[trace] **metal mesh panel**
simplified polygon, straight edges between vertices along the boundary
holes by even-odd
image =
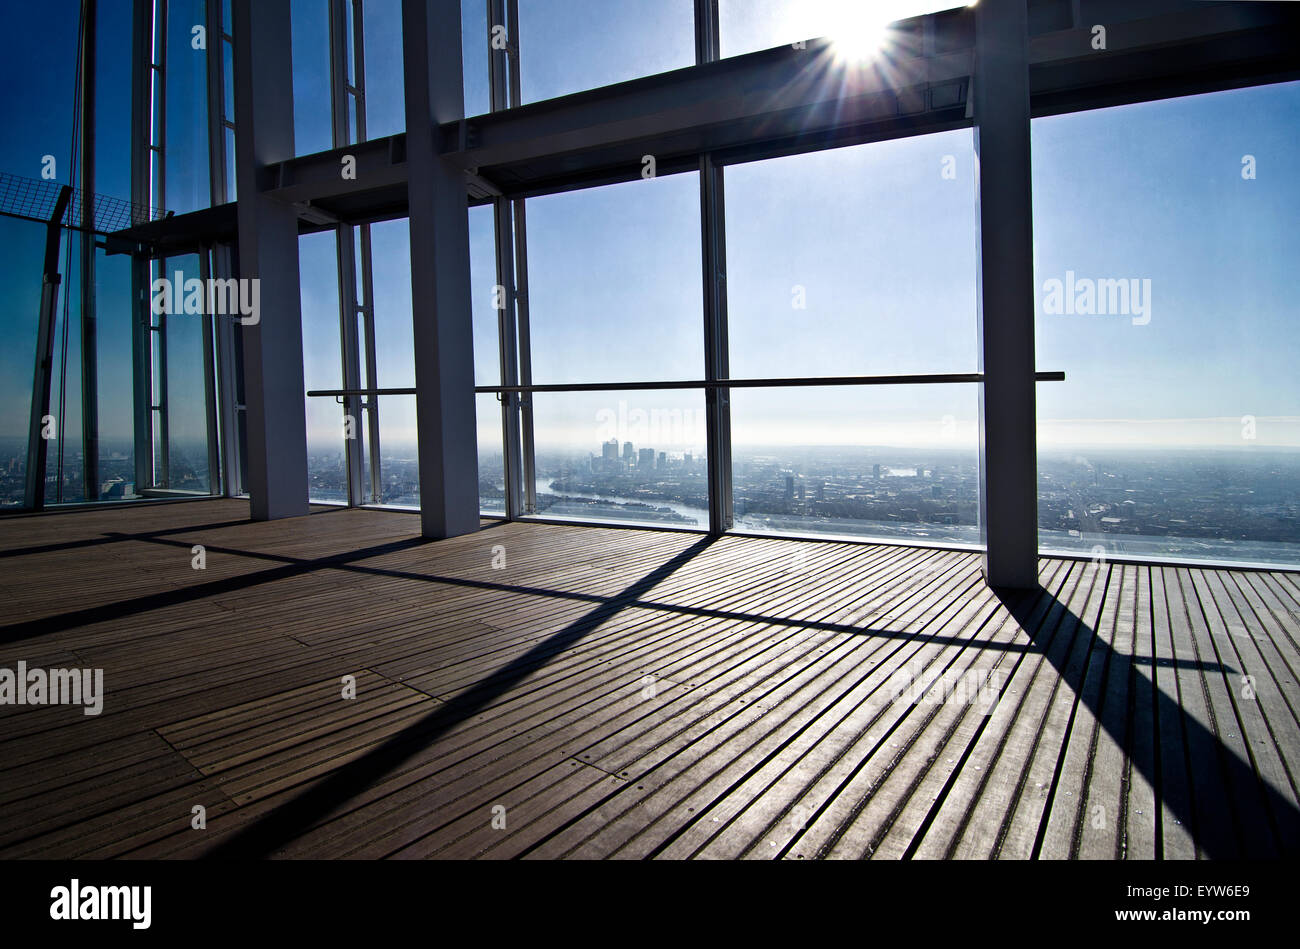
[[[94,233],[106,235],[136,225],[166,217],[169,213],[163,209],[134,204],[129,201],[74,189],[60,225],[83,230],[82,207],[88,199],[92,216],[91,229]],[[0,214],[46,223],[54,213],[58,195],[62,185],[55,181],[33,179],[0,172]]]

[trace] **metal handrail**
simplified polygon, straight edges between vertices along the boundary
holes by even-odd
[[[475,387],[476,394],[680,389],[705,389],[882,385],[978,383],[984,381],[984,373],[960,373],[956,374],[933,374],[773,378],[609,383],[586,383]],[[330,397],[416,395],[415,387],[310,390],[306,394],[310,397]],[[1065,381],[1064,371],[1035,372],[1035,382]]]

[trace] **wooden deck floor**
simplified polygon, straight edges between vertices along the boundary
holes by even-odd
[[[337,509],[287,521],[251,523],[243,501],[203,502],[0,520],[0,668],[103,668],[105,705],[98,717],[71,706],[0,706],[0,857],[663,858],[1172,858],[1298,855],[1300,579],[1296,574],[1041,561],[1042,592],[1003,599],[983,586],[974,554],[931,550],[534,524],[497,525],[452,541],[421,543],[410,514]],[[205,545],[206,570],[192,569],[192,545]],[[206,808],[206,830],[191,827],[195,806]],[[356,698],[343,699],[343,676],[355,676]]]

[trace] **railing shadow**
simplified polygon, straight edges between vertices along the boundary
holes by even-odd
[[[312,787],[227,837],[204,854],[208,858],[261,858],[290,843],[321,819],[424,750],[456,726],[462,724],[531,674],[539,656],[550,655],[576,644],[710,546],[714,539],[705,537],[638,579],[616,596],[610,598],[422,718],[408,726],[362,756],[338,768]]]
[[[1099,724],[1156,792],[1156,822],[1161,822],[1161,803],[1189,830],[1200,855],[1214,859],[1295,857],[1300,851],[1300,809],[1293,798],[1280,792],[1261,777],[1253,763],[1236,754],[1214,731],[1188,713],[1158,680],[1161,669],[1172,670],[1172,665],[1151,666],[1150,676],[1098,634],[1094,628],[1046,589],[1034,591],[996,591],[999,598],[1027,635],[1031,644],[1047,658],[1079,701],[1088,707]],[[1114,665],[1121,663],[1127,668],[1128,687],[1114,692],[1087,680],[1092,651],[1101,651],[1103,683]],[[1139,753],[1135,710],[1150,708],[1153,752]],[[1176,723],[1181,748],[1161,748],[1159,740],[1160,723]],[[1203,676],[1226,676],[1230,670],[1193,662],[1186,664]],[[1052,648],[1055,632],[1074,627],[1067,649]],[[1084,662],[1072,661],[1081,642],[1090,653]],[[1229,727],[1239,735],[1243,729],[1235,719]],[[1053,801],[1049,796],[1043,814],[1050,813]],[[1161,762],[1182,764],[1167,770]],[[1039,609],[1047,596],[1047,610]]]

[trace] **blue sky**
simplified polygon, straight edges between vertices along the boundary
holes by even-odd
[[[1298,258],[1300,84],[1291,83],[1035,120],[1033,132],[1038,365],[1067,372],[1068,382],[1039,385],[1040,434],[1045,444],[1241,445],[1241,416],[1257,418],[1257,444],[1300,445],[1300,347],[1293,261]],[[729,297],[733,376],[976,370],[976,163],[969,129],[728,168],[726,173]],[[702,375],[698,178],[685,174],[530,200],[528,212],[535,374],[538,381],[697,378]],[[693,57],[689,1],[573,3],[521,0],[522,80],[527,102],[688,64]],[[796,443],[930,443],[939,431],[968,444],[974,438],[974,387],[754,392],[734,399],[736,440]],[[35,177],[43,154],[59,156],[59,180],[66,180],[73,76],[50,65],[73,61],[76,0],[16,9],[0,58],[10,83],[24,94],[6,98],[0,169]],[[0,221],[0,320],[6,333],[0,435],[25,434],[42,228]],[[405,221],[374,226],[380,386],[411,385],[409,270]],[[294,0],[295,133],[300,154],[330,146],[324,0]],[[303,241],[304,343],[308,386],[338,378],[337,309],[332,237],[316,236]],[[366,3],[368,123],[372,137],[399,131],[403,124],[399,0]],[[723,0],[723,53],[736,54],[828,31],[829,0],[792,7],[773,0]],[[1151,280],[1151,321],[1140,327],[1124,316],[1059,315],[1042,312],[1043,283],[1070,271],[1083,278]],[[130,45],[113,39],[126,18],[103,17],[105,94],[97,129],[102,143],[98,190],[126,198],[126,63]],[[172,93],[169,206],[183,212],[205,201],[196,177],[198,73],[178,66]],[[491,213],[471,211],[477,380],[496,380]],[[618,408],[619,394],[538,398],[538,441],[595,447],[599,412]],[[487,109],[484,3],[466,0],[462,44],[469,113]],[[105,432],[129,418],[128,371],[100,404]],[[384,405],[385,440],[398,443],[414,433],[412,405]],[[311,411],[312,445],[332,443],[338,430],[332,400]],[[644,409],[693,408],[697,393],[661,393],[633,398]],[[499,419],[491,412],[479,422],[488,448]],[[1245,155],[1255,156],[1256,178],[1241,177]],[[194,0],[175,4],[180,27]]]

